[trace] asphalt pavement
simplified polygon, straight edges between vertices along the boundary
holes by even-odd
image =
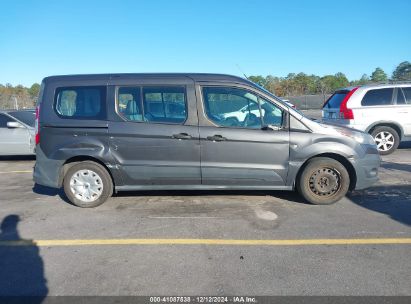
[[[282,191],[272,192],[164,191],[120,193],[98,208],[82,209],[67,203],[60,191],[33,185],[31,172],[35,160],[28,158],[1,158],[0,163],[0,243],[8,245],[0,247],[0,295],[239,295],[411,295],[411,146],[407,142],[394,154],[384,157],[380,173],[380,181],[370,189],[355,192],[332,206],[315,206],[304,203],[296,193]]]

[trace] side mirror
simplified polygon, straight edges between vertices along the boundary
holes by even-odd
[[[12,122],[7,122],[7,127],[12,129],[13,127],[13,129],[16,128],[24,128],[24,126],[18,122],[14,121],[10,121]]]
[[[262,130],[278,131],[282,129],[282,127],[280,126],[271,125],[267,125],[263,127]]]

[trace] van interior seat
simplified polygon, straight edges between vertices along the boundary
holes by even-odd
[[[139,107],[137,106],[137,102],[134,100],[129,100],[127,103],[127,105],[124,114],[127,119],[137,121],[142,121],[142,116]]]

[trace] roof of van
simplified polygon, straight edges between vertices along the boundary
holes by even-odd
[[[144,78],[170,78],[185,77],[193,79],[195,81],[233,81],[238,83],[242,83],[253,84],[252,82],[244,78],[238,76],[223,74],[201,73],[112,73],[108,74],[89,74],[67,75],[61,75],[51,76],[44,78],[44,82],[60,80],[59,81],[78,79],[81,80],[106,80],[122,78],[128,79],[133,78],[139,79]]]

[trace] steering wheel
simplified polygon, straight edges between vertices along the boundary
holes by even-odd
[[[153,121],[154,120],[154,116],[150,113],[145,113],[144,117],[146,121]]]
[[[230,117],[226,118],[223,122],[224,126],[229,126],[227,127],[234,126],[238,126],[240,125],[238,119],[234,117]]]
[[[259,118],[255,115],[256,114],[250,113],[248,114],[247,114],[244,120],[243,125],[245,127],[255,126],[261,123],[260,122]]]

